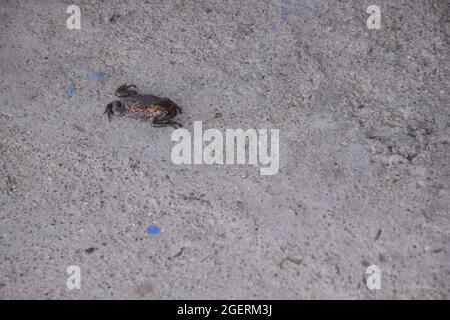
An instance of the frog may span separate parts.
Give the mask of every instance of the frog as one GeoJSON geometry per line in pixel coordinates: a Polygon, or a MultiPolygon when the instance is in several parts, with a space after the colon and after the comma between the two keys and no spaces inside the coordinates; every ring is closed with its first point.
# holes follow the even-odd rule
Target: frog
{"type": "Polygon", "coordinates": [[[169,99],[159,97],[149,94],[140,94],[137,89],[137,86],[133,84],[124,84],[115,90],[115,96],[120,100],[116,100],[108,104],[104,112],[107,116],[109,121],[111,121],[113,115],[126,116],[135,119],[146,121],[152,121],[153,127],[165,127],[170,126],[174,128],[182,127],[182,125],[172,119],[179,114],[182,113],[182,108],[169,99]]]}

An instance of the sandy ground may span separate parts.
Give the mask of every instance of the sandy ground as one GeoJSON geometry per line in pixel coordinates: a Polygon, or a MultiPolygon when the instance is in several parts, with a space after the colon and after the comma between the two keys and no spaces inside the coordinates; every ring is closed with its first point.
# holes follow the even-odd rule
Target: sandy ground
{"type": "Polygon", "coordinates": [[[389,1],[284,0],[280,1],[75,1],[81,8],[81,31],[66,28],[66,9],[73,1],[32,1],[0,0],[0,298],[105,299],[217,299],[327,299],[450,298],[450,62],[450,2],[445,0],[389,1]],[[280,128],[280,173],[265,177],[252,165],[174,165],[170,158],[172,128],[153,128],[150,123],[121,118],[108,122],[103,114],[105,105],[114,99],[113,90],[123,83],[135,83],[141,91],[169,97],[185,109],[178,121],[191,131],[194,121],[203,121],[204,128],[280,128]],[[374,2],[382,9],[381,30],[368,30],[366,7],[374,2]],[[381,290],[369,290],[366,285],[366,267],[375,264],[381,269],[381,290]],[[81,290],[69,290],[66,285],[69,265],[80,266],[81,290]],[[149,235],[146,230],[151,223],[162,228],[158,235],[149,235]],[[67,87],[74,86],[72,99],[66,99],[67,87]],[[92,71],[104,72],[103,78],[89,76],[92,71]]]}

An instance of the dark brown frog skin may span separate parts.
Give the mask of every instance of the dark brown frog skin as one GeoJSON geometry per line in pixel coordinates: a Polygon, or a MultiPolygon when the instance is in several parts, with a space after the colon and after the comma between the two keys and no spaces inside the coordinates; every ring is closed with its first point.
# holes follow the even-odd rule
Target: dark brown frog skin
{"type": "Polygon", "coordinates": [[[162,127],[171,126],[175,128],[182,127],[182,125],[172,120],[177,114],[182,113],[182,109],[169,99],[167,98],[162,98],[152,95],[139,94],[136,90],[136,86],[124,84],[115,91],[115,95],[120,99],[114,101],[107,105],[104,113],[107,114],[109,121],[114,114],[121,116],[127,116],[135,119],[148,120],[152,120],[152,125],[155,127],[162,127]]]}

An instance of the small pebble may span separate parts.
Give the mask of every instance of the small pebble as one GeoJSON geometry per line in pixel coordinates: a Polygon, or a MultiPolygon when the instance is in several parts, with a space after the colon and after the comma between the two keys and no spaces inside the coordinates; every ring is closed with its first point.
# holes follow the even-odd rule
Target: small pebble
{"type": "Polygon", "coordinates": [[[92,254],[96,249],[92,247],[85,249],[85,253],[88,254],[92,254]]]}
{"type": "Polygon", "coordinates": [[[153,287],[150,283],[146,282],[139,284],[135,287],[134,292],[139,295],[143,297],[150,293],[152,293],[153,289],[153,287]]]}

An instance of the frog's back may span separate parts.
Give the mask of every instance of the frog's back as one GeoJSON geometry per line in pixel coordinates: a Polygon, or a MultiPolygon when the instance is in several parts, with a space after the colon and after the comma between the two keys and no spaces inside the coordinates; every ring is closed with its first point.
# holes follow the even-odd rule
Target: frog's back
{"type": "Polygon", "coordinates": [[[162,99],[156,96],[150,95],[143,95],[139,94],[133,96],[125,97],[121,98],[121,102],[125,104],[128,108],[129,107],[133,105],[139,105],[144,108],[147,108],[159,103],[163,100],[162,99]]]}

